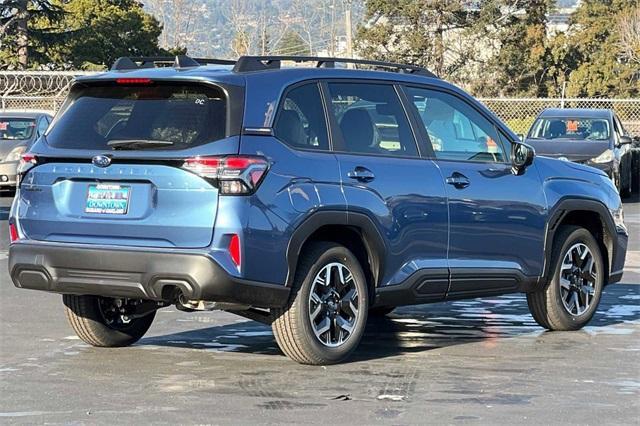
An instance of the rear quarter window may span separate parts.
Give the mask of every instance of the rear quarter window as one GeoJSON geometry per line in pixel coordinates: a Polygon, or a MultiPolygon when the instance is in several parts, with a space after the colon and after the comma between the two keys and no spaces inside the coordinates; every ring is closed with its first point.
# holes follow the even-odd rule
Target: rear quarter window
{"type": "Polygon", "coordinates": [[[47,135],[47,143],[55,148],[112,150],[114,141],[133,140],[166,142],[162,144],[135,145],[135,149],[186,149],[225,138],[227,116],[225,95],[222,89],[201,85],[155,84],[147,86],[126,86],[114,85],[88,86],[73,91],[64,107],[61,115],[47,135]]]}

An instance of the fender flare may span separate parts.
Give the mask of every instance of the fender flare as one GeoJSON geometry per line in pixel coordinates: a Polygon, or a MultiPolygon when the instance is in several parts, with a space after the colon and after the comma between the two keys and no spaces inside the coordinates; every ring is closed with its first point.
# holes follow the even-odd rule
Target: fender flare
{"type": "Polygon", "coordinates": [[[562,197],[549,212],[544,244],[544,262],[541,281],[547,278],[551,261],[552,247],[557,229],[564,218],[570,213],[574,211],[589,211],[597,213],[604,227],[604,244],[608,251],[607,268],[610,272],[612,261],[615,257],[614,251],[616,246],[613,242],[608,246],[606,237],[613,239],[617,237],[616,227],[608,208],[600,200],[578,198],[562,197]]]}
{"type": "Polygon", "coordinates": [[[372,268],[374,283],[376,287],[383,273],[384,261],[387,249],[379,230],[372,219],[366,214],[334,210],[323,210],[314,212],[303,221],[294,231],[288,245],[286,255],[288,272],[285,284],[287,288],[291,286],[294,278],[298,261],[302,248],[312,234],[324,226],[345,226],[356,230],[361,235],[372,268]]]}

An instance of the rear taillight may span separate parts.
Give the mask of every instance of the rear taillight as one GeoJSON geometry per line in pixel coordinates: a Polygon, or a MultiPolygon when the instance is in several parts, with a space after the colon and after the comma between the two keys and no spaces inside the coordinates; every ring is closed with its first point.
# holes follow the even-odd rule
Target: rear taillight
{"type": "Polygon", "coordinates": [[[10,243],[13,243],[19,240],[19,235],[16,224],[14,223],[10,223],[9,225],[10,243]]]}
{"type": "Polygon", "coordinates": [[[17,172],[17,185],[19,186],[22,179],[27,172],[29,170],[38,164],[38,159],[36,155],[29,153],[25,153],[21,155],[20,161],[18,165],[17,172]]]}
{"type": "Polygon", "coordinates": [[[219,189],[221,194],[230,195],[245,195],[254,192],[262,180],[267,171],[269,165],[266,159],[262,157],[236,156],[227,156],[225,157],[196,157],[185,160],[182,167],[204,178],[213,182],[219,189]]]}

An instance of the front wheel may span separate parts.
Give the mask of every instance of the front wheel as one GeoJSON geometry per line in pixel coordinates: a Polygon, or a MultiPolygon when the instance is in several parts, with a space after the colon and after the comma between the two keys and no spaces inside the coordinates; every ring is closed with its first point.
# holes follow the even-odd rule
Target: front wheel
{"type": "Polygon", "coordinates": [[[331,242],[318,242],[306,249],[300,258],[295,277],[289,302],[286,307],[273,310],[273,319],[272,328],[278,345],[287,356],[300,363],[316,365],[333,364],[343,361],[355,350],[361,339],[366,325],[368,306],[368,288],[363,270],[357,259],[346,247],[331,242]]]}
{"type": "Polygon", "coordinates": [[[550,330],[576,330],[581,328],[589,322],[594,315],[602,293],[605,270],[601,252],[598,243],[589,231],[583,228],[575,226],[564,226],[558,230],[558,234],[555,239],[551,259],[552,275],[544,287],[535,292],[526,294],[530,311],[538,324],[550,330]]]}
{"type": "Polygon", "coordinates": [[[138,307],[151,302],[134,299],[116,299],[97,296],[83,295],[68,295],[64,294],[63,299],[67,320],[79,338],[88,344],[98,347],[120,347],[130,345],[137,341],[148,331],[155,317],[155,310],[149,310],[143,314],[137,314],[138,307]]]}

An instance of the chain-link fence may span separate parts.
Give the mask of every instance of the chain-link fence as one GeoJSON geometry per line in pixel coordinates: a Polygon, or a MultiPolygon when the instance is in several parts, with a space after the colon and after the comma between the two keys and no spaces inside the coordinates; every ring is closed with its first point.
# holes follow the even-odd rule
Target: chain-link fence
{"type": "MultiPolygon", "coordinates": [[[[606,108],[613,109],[621,120],[627,131],[634,135],[640,135],[640,99],[613,99],[579,98],[562,99],[556,98],[489,98],[480,100],[503,120],[517,133],[523,134],[527,132],[537,115],[546,108],[606,108]]],[[[29,109],[46,110],[54,112],[60,107],[72,81],[77,76],[92,73],[79,71],[57,72],[35,71],[26,71],[22,72],[0,72],[0,110],[22,110],[29,109]]]]}
{"type": "Polygon", "coordinates": [[[0,72],[0,110],[44,110],[52,112],[57,111],[64,99],[72,82],[76,76],[91,73],[79,71],[59,72],[35,71],[13,71],[9,72],[0,72]]]}
{"type": "Polygon", "coordinates": [[[590,98],[568,98],[564,99],[556,98],[492,98],[488,99],[480,99],[483,103],[505,122],[515,133],[522,134],[526,133],[539,113],[548,108],[602,108],[614,110],[628,132],[633,135],[640,135],[640,99],[612,99],[590,98]]]}

